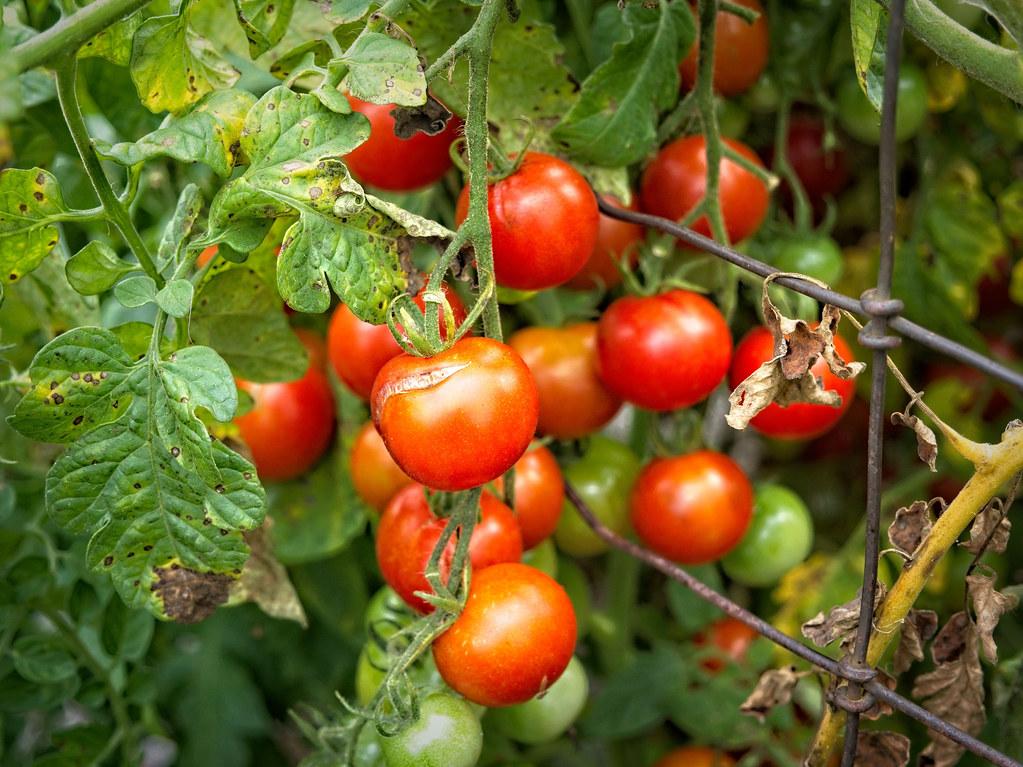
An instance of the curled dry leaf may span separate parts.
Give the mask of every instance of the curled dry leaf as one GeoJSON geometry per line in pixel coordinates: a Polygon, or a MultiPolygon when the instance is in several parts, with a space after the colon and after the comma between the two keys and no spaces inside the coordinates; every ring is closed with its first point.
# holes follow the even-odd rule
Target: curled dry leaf
{"type": "MultiPolygon", "coordinates": [[[[851,645],[855,636],[859,622],[860,600],[860,592],[857,597],[849,602],[833,608],[825,615],[822,611],[801,626],[801,633],[819,647],[825,647],[837,640],[841,640],[841,645],[844,649],[851,645]]],[[[878,581],[874,602],[875,612],[878,605],[884,598],[886,590],[883,584],[878,581]]]]}
{"type": "Polygon", "coordinates": [[[970,540],[962,546],[972,554],[977,555],[984,551],[995,553],[1004,553],[1008,544],[1011,528],[1011,521],[1004,513],[1001,499],[996,498],[991,500],[974,520],[970,530],[970,540]]]}
{"type": "Polygon", "coordinates": [[[892,545],[908,557],[912,557],[926,536],[930,533],[934,519],[941,515],[945,508],[944,499],[938,497],[927,501],[915,501],[910,506],[901,508],[896,511],[894,520],[888,530],[888,536],[892,545]]]}
{"type": "MultiPolygon", "coordinates": [[[[870,720],[875,721],[882,717],[891,715],[893,711],[892,707],[887,703],[879,700],[866,711],[862,713],[863,717],[870,720]]],[[[877,681],[890,690],[896,690],[898,683],[894,677],[882,670],[878,670],[877,675],[877,681]]]]}
{"type": "Polygon", "coordinates": [[[916,416],[909,415],[907,407],[907,412],[896,412],[891,415],[891,422],[896,425],[903,425],[913,430],[916,436],[918,457],[926,464],[932,472],[936,472],[936,461],[938,454],[937,440],[934,431],[916,416]]]}
{"type": "Polygon", "coordinates": [[[436,135],[443,131],[448,123],[453,117],[451,112],[431,94],[428,94],[426,103],[420,106],[408,107],[398,107],[391,110],[390,114],[395,119],[394,132],[400,139],[410,139],[417,133],[421,132],[427,135],[436,135]]]}
{"type": "MultiPolygon", "coordinates": [[[[985,720],[983,673],[979,662],[977,633],[965,613],[961,612],[952,616],[939,633],[932,646],[931,653],[937,667],[932,671],[917,678],[912,693],[927,710],[972,735],[977,735],[984,726],[985,720]]],[[[961,746],[931,730],[932,741],[921,754],[921,763],[941,767],[953,767],[965,751],[961,746]]]]}
{"type": "Polygon", "coordinates": [[[995,576],[985,574],[975,573],[966,577],[967,589],[976,618],[976,630],[985,659],[992,664],[997,662],[997,648],[993,635],[1002,615],[1016,608],[1020,600],[1015,595],[1000,592],[995,589],[995,576]]]}
{"type": "Polygon", "coordinates": [[[810,673],[809,671],[797,671],[796,667],[791,665],[777,669],[770,669],[762,673],[755,688],[739,708],[743,713],[753,715],[762,721],[768,712],[774,707],[788,703],[791,699],[792,693],[799,680],[810,673]]]}
{"type": "Polygon", "coordinates": [[[261,527],[243,534],[251,552],[238,580],[231,584],[231,602],[253,601],[269,616],[298,622],[304,629],[308,624],[304,609],[290,580],[286,569],[274,556],[271,543],[271,533],[272,519],[268,516],[261,527]]]}
{"type": "Polygon", "coordinates": [[[907,736],[900,733],[876,731],[859,731],[858,736],[856,757],[854,763],[855,767],[904,767],[908,764],[910,756],[910,740],[907,736]]]}
{"type": "Polygon", "coordinates": [[[909,612],[902,625],[900,640],[893,659],[893,669],[896,674],[900,674],[909,668],[914,661],[924,660],[924,644],[937,632],[938,616],[933,610],[909,610],[909,612]]]}

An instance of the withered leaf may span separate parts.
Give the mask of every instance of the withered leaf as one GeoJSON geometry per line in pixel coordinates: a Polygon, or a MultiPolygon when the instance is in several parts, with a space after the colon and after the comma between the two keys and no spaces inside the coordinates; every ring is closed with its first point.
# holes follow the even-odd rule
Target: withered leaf
{"type": "Polygon", "coordinates": [[[397,107],[391,110],[390,114],[394,119],[394,134],[401,139],[409,139],[419,132],[429,135],[436,135],[443,131],[449,121],[452,117],[452,113],[430,94],[428,94],[426,103],[420,106],[410,107],[397,107]]]}
{"type": "Polygon", "coordinates": [[[888,537],[893,546],[906,555],[911,557],[931,530],[934,518],[944,511],[945,505],[943,498],[935,498],[930,501],[914,501],[910,506],[901,508],[896,511],[894,520],[888,530],[888,537]]]}
{"type": "Polygon", "coordinates": [[[286,569],[275,557],[272,550],[270,532],[272,519],[268,516],[261,527],[243,534],[252,552],[242,570],[241,577],[231,585],[231,603],[254,601],[266,614],[272,617],[296,621],[304,628],[308,625],[304,609],[290,580],[286,569]]]}
{"type": "Polygon", "coordinates": [[[218,606],[228,600],[230,584],[234,582],[230,575],[200,572],[174,564],[166,568],[154,567],[157,581],[150,587],[163,601],[163,611],[175,622],[186,624],[197,623],[212,615],[218,606]]]}
{"type": "Polygon", "coordinates": [[[937,440],[933,430],[917,417],[903,412],[896,412],[891,414],[891,422],[896,425],[903,425],[913,430],[916,435],[918,456],[922,462],[928,465],[930,471],[936,472],[936,461],[938,454],[937,440]]]}
{"type": "Polygon", "coordinates": [[[893,669],[896,674],[900,674],[909,668],[914,661],[924,660],[924,643],[934,635],[937,629],[938,617],[934,611],[911,609],[902,624],[900,640],[893,659],[893,669]]]}
{"type": "Polygon", "coordinates": [[[774,707],[788,703],[791,699],[792,693],[799,679],[811,672],[805,671],[797,671],[796,666],[787,666],[777,669],[770,669],[762,673],[755,688],[741,705],[740,709],[743,713],[753,715],[762,721],[768,712],[774,707]]]}
{"type": "MultiPolygon", "coordinates": [[[[892,715],[893,711],[891,705],[883,701],[878,700],[866,711],[862,713],[862,717],[875,721],[884,716],[892,715]]],[[[896,690],[898,684],[895,678],[882,670],[878,670],[877,675],[877,681],[892,691],[896,690]]]]}
{"type": "Polygon", "coordinates": [[[966,577],[967,589],[976,617],[976,628],[984,658],[991,663],[997,663],[997,648],[992,634],[997,626],[1002,615],[1016,608],[1019,602],[1015,595],[1000,592],[995,589],[995,579],[993,575],[975,573],[966,577]]]}
{"type": "Polygon", "coordinates": [[[860,731],[857,740],[857,751],[854,763],[855,767],[905,767],[908,763],[910,756],[910,739],[903,734],[884,731],[860,731]]]}
{"type": "Polygon", "coordinates": [[[970,531],[970,540],[962,546],[971,553],[978,554],[983,550],[993,553],[1004,553],[1008,544],[1011,528],[1011,521],[1003,512],[1002,500],[997,498],[989,502],[973,521],[970,531]]]}
{"type": "MultiPolygon", "coordinates": [[[[965,614],[957,612],[942,629],[932,646],[932,656],[938,665],[934,670],[917,678],[912,693],[926,709],[973,736],[979,734],[985,722],[983,675],[979,661],[977,635],[965,614]]],[[[921,762],[939,767],[951,767],[957,763],[964,750],[959,745],[931,730],[931,742],[921,754],[921,762]]]]}
{"type": "Polygon", "coordinates": [[[781,357],[776,357],[764,363],[736,387],[729,397],[730,408],[725,417],[728,424],[735,429],[745,429],[749,421],[773,402],[783,407],[798,403],[820,404],[838,408],[841,403],[841,396],[836,392],[823,389],[818,379],[809,372],[796,380],[787,380],[780,366],[781,357]]]}
{"type": "MultiPolygon", "coordinates": [[[[843,648],[852,645],[858,626],[860,606],[860,591],[857,597],[846,603],[833,608],[825,615],[822,611],[801,626],[801,633],[819,647],[824,647],[839,639],[843,648]]],[[[875,609],[884,596],[886,591],[884,585],[878,581],[874,602],[875,609]]]]}

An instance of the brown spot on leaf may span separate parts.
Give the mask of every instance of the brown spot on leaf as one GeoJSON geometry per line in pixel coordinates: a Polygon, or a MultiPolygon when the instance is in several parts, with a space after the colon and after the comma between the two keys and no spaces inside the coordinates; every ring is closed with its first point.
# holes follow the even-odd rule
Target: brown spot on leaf
{"type": "Polygon", "coordinates": [[[104,566],[109,567],[113,564],[114,560],[114,556],[109,555],[104,558],[103,562],[104,566]]]}
{"type": "Polygon", "coordinates": [[[44,196],[42,192],[36,192],[33,193],[34,198],[38,201],[40,201],[40,202],[44,200],[44,196]]]}
{"type": "Polygon", "coordinates": [[[216,573],[201,573],[187,568],[179,567],[174,569],[156,567],[154,571],[157,577],[154,592],[162,599],[164,612],[174,621],[187,624],[200,622],[211,615],[217,607],[227,601],[229,593],[229,586],[233,580],[230,576],[216,573]]]}
{"type": "Polygon", "coordinates": [[[77,426],[81,424],[84,420],[84,415],[78,415],[73,421],[73,425],[77,426]]]}
{"type": "Polygon", "coordinates": [[[64,401],[64,397],[57,392],[52,392],[51,397],[53,402],[58,405],[62,404],[64,401]]]}

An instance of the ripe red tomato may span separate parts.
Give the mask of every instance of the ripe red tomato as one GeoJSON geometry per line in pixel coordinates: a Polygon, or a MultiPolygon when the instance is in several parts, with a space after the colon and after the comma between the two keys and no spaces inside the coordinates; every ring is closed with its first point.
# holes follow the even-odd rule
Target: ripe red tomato
{"type": "MultiPolygon", "coordinates": [[[[386,362],[403,352],[386,324],[376,325],[360,320],[345,304],[339,304],[332,316],[327,335],[329,357],[339,378],[360,398],[368,400],[377,374],[386,362]]],[[[466,317],[465,308],[458,296],[445,284],[442,289],[452,309],[456,322],[460,324],[466,317]]],[[[424,302],[420,293],[415,299],[416,304],[423,310],[424,302]]],[[[440,321],[442,338],[447,336],[443,316],[440,321]]]]}
{"type": "MultiPolygon", "coordinates": [[[[723,96],[733,96],[744,92],[757,81],[767,64],[769,48],[769,30],[763,7],[758,0],[736,0],[739,4],[757,11],[760,15],[752,25],[730,12],[719,11],[716,17],[713,82],[714,90],[723,96]]],[[[697,80],[699,40],[698,35],[685,59],[680,63],[679,70],[684,86],[690,90],[697,80]]]]}
{"type": "MultiPolygon", "coordinates": [[[[489,186],[488,211],[492,230],[495,277],[498,285],[519,290],[541,290],[565,283],[582,269],[593,251],[597,238],[599,213],[595,197],[588,183],[571,165],[553,156],[535,152],[527,152],[518,170],[489,186]]],[[[456,209],[456,223],[461,224],[468,214],[469,189],[467,185],[460,194],[456,209]]]]}
{"type": "Polygon", "coordinates": [[[378,511],[382,511],[397,492],[413,481],[397,465],[388,452],[381,438],[371,422],[367,422],[360,430],[353,443],[350,455],[350,467],[353,484],[358,495],[369,505],[378,511]]]}
{"type": "Polygon", "coordinates": [[[547,689],[561,676],[573,655],[576,639],[576,621],[572,603],[563,588],[549,576],[527,565],[510,563],[496,565],[474,573],[464,609],[453,625],[433,643],[433,655],[442,678],[453,689],[471,701],[489,707],[506,706],[524,702],[547,689]]]}
{"type": "MultiPolygon", "coordinates": [[[[819,358],[810,371],[821,380],[825,389],[838,392],[842,400],[841,406],[836,408],[818,404],[796,404],[785,408],[773,403],[752,419],[750,425],[764,435],[780,439],[806,439],[819,436],[835,426],[852,402],[855,390],[854,379],[840,379],[831,372],[823,358],[819,358]]],[[[774,356],[774,342],[772,334],[767,328],[757,327],[748,332],[736,348],[729,378],[730,385],[733,389],[758,368],[761,364],[774,356]]],[[[843,339],[835,335],[835,349],[846,362],[853,360],[852,352],[843,339]]]]}
{"type": "MultiPolygon", "coordinates": [[[[513,506],[522,534],[524,549],[529,550],[552,535],[558,524],[564,502],[564,482],[560,468],[552,452],[541,444],[529,450],[514,464],[514,483],[513,506]]],[[[499,491],[503,491],[503,478],[499,478],[495,483],[499,491]]]]}
{"type": "MultiPolygon", "coordinates": [[[[759,636],[758,632],[735,618],[725,617],[714,622],[709,626],[706,632],[702,632],[694,637],[694,643],[698,646],[705,646],[709,642],[722,654],[737,663],[743,660],[749,647],[759,636]]],[[[723,660],[719,658],[709,658],[700,663],[703,667],[712,672],[720,671],[724,666],[723,660]]]]}
{"type": "Polygon", "coordinates": [[[520,354],[532,373],[540,396],[540,411],[538,425],[540,433],[563,439],[579,438],[598,430],[612,419],[621,406],[621,400],[609,391],[599,377],[597,354],[597,324],[592,322],[574,324],[565,328],[529,327],[518,331],[509,340],[509,344],[520,354]]]}
{"type": "Polygon", "coordinates": [[[461,121],[452,117],[442,132],[432,136],[420,132],[408,139],[402,139],[394,134],[395,121],[390,112],[395,108],[394,104],[371,104],[348,94],[348,99],[354,111],[363,114],[370,121],[370,137],[362,144],[344,156],[344,162],[355,177],[362,182],[378,188],[394,191],[409,191],[437,182],[452,165],[448,149],[460,131],[461,121]]]}
{"type": "Polygon", "coordinates": [[[835,147],[829,150],[824,149],[825,126],[820,118],[807,114],[796,114],[791,119],[786,142],[786,156],[812,202],[819,202],[823,197],[836,194],[842,190],[848,181],[849,175],[845,151],[840,147],[835,147]]]}
{"type": "Polygon", "coordinates": [[[376,378],[371,395],[371,411],[376,426],[394,460],[410,477],[432,488],[451,491],[462,490],[489,482],[507,471],[524,453],[535,431],[539,407],[538,391],[527,366],[511,347],[488,338],[463,338],[449,349],[428,359],[402,354],[386,363],[376,378]]]}
{"type": "Polygon", "coordinates": [[[631,497],[631,520],[634,528],[646,545],[662,555],[682,564],[701,564],[717,560],[738,544],[750,523],[753,512],[753,489],[743,470],[728,456],[711,451],[704,450],[677,457],[654,460],[645,467],[634,485],[631,497]]]}
{"type": "Polygon", "coordinates": [[[676,289],[651,297],[626,296],[615,301],[602,315],[597,327],[597,344],[600,376],[610,390],[627,401],[652,410],[670,410],[692,405],[704,399],[723,379],[728,370],[732,351],[732,338],[722,313],[706,298],[690,291],[676,289]]]}
{"type": "MultiPolygon", "coordinates": [[[[681,219],[701,201],[705,195],[707,162],[704,137],[691,136],[679,139],[663,147],[644,172],[640,185],[643,211],[677,221],[681,219]]],[[[763,222],[768,207],[769,195],[766,185],[752,173],[730,160],[723,157],[720,166],[719,197],[726,231],[731,242],[738,242],[753,234],[763,222]]],[[[736,140],[726,138],[723,142],[755,164],[763,165],[756,154],[744,144],[736,140]]],[[[690,226],[694,231],[709,237],[711,233],[707,216],[701,216],[690,226]]]]}
{"type": "MultiPolygon", "coordinates": [[[[432,612],[433,607],[415,595],[416,591],[431,592],[425,573],[430,557],[444,529],[446,521],[435,516],[429,506],[424,487],[414,484],[398,492],[387,506],[381,517],[376,539],[376,555],[384,580],[410,606],[422,613],[432,612]]],[[[486,490],[480,498],[480,518],[472,533],[469,549],[470,561],[475,571],[503,562],[518,562],[522,554],[522,538],[515,515],[509,508],[486,490]]],[[[440,564],[441,578],[447,579],[456,543],[452,540],[446,548],[440,564]]]]}
{"type": "Polygon", "coordinates": [[[238,386],[252,396],[255,404],[250,411],[235,419],[243,440],[250,448],[256,469],[264,480],[286,480],[301,475],[311,467],[330,446],[335,421],[334,400],[328,379],[316,362],[323,359],[322,340],[313,334],[305,333],[299,335],[307,346],[311,363],[303,377],[293,381],[277,383],[256,383],[238,380],[238,386]]]}
{"type": "MultiPolygon", "coordinates": [[[[596,244],[582,270],[568,281],[564,286],[578,290],[589,290],[600,284],[609,290],[620,284],[623,279],[616,262],[626,255],[630,265],[635,265],[638,258],[638,249],[645,236],[642,226],[600,214],[596,244]]],[[[635,194],[631,203],[625,208],[635,211],[640,210],[635,194]]],[[[616,205],[621,206],[620,200],[610,196],[606,199],[616,205]]]]}
{"type": "Polygon", "coordinates": [[[701,746],[685,746],[673,750],[657,761],[653,767],[734,767],[735,761],[725,753],[701,746]]]}

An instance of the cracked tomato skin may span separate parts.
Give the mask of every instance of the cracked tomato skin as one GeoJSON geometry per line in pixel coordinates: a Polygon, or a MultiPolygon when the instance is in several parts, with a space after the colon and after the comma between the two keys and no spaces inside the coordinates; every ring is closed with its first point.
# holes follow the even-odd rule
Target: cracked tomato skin
{"type": "MultiPolygon", "coordinates": [[[[821,380],[825,390],[837,391],[843,402],[838,408],[820,404],[799,403],[785,407],[772,403],[750,421],[750,425],[760,433],[777,439],[798,440],[820,436],[835,426],[852,403],[855,393],[855,382],[852,378],[843,380],[832,373],[821,356],[810,369],[814,376],[821,380]]],[[[730,387],[734,389],[764,362],[774,357],[774,341],[771,332],[766,327],[756,327],[745,335],[736,348],[729,376],[730,387]]],[[[842,360],[849,362],[854,359],[850,348],[840,336],[834,335],[835,348],[842,360]]]]}
{"type": "Polygon", "coordinates": [[[626,296],[615,301],[602,315],[597,327],[597,342],[600,376],[609,390],[621,398],[647,409],[661,411],[690,406],[705,399],[727,374],[732,352],[731,334],[723,315],[712,302],[696,293],[676,289],[651,297],[626,296]]]}
{"type": "Polygon", "coordinates": [[[463,338],[447,350],[427,359],[401,354],[385,364],[376,378],[371,395],[371,410],[375,425],[395,462],[413,479],[435,489],[450,491],[464,490],[494,480],[510,468],[525,452],[535,432],[539,408],[538,391],[527,366],[511,347],[489,338],[463,338]]]}
{"type": "Polygon", "coordinates": [[[265,480],[285,480],[294,478],[309,470],[330,446],[335,423],[334,399],[328,378],[316,363],[324,358],[322,339],[305,330],[299,337],[308,348],[310,364],[302,378],[293,381],[269,383],[254,383],[238,379],[238,387],[251,395],[254,401],[252,409],[235,420],[243,439],[252,452],[253,461],[261,478],[265,480]]]}
{"type": "Polygon", "coordinates": [[[633,527],[645,544],[658,553],[678,563],[693,565],[715,561],[733,549],[744,535],[752,519],[754,498],[752,486],[742,469],[727,455],[707,450],[702,450],[690,454],[651,461],[643,470],[634,485],[631,497],[631,519],[633,527]]]}
{"type": "Polygon", "coordinates": [[[368,421],[360,430],[353,443],[349,459],[353,485],[360,498],[377,511],[382,511],[394,495],[413,481],[397,466],[372,423],[368,421]]]}
{"type": "MultiPolygon", "coordinates": [[[[597,237],[599,213],[595,196],[586,180],[569,164],[553,156],[536,152],[527,152],[519,168],[508,176],[489,185],[488,212],[492,228],[495,275],[498,285],[519,290],[540,290],[561,285],[581,271],[593,252],[597,237]]],[[[466,185],[459,196],[456,209],[456,223],[460,225],[468,215],[469,189],[466,185]]]]}
{"type": "Polygon", "coordinates": [[[509,344],[520,354],[532,373],[540,396],[538,432],[561,439],[572,439],[582,437],[600,429],[612,419],[621,407],[621,400],[604,385],[598,373],[597,346],[597,324],[592,322],[574,324],[564,328],[528,327],[518,331],[509,339],[509,344]]]}
{"type": "Polygon", "coordinates": [[[468,597],[462,612],[452,626],[433,643],[433,655],[441,676],[450,687],[471,701],[488,707],[507,706],[525,702],[548,688],[562,675],[572,658],[576,641],[576,621],[572,603],[561,585],[545,574],[527,565],[510,563],[496,565],[473,574],[468,597]]]}
{"type": "Polygon", "coordinates": [[[362,144],[344,156],[344,163],[359,181],[381,189],[396,191],[411,191],[439,181],[452,165],[448,148],[458,135],[461,121],[453,116],[441,132],[432,136],[420,132],[408,139],[400,139],[394,132],[395,119],[389,113],[396,108],[394,104],[375,104],[361,100],[349,94],[347,97],[354,111],[365,116],[370,121],[370,137],[362,144]]]}
{"type": "MultiPolygon", "coordinates": [[[[431,555],[444,530],[447,521],[435,516],[428,503],[424,488],[420,485],[411,485],[399,492],[388,505],[381,518],[376,537],[376,554],[381,573],[387,583],[409,606],[422,613],[431,613],[434,607],[415,595],[416,591],[432,591],[424,574],[431,555]]],[[[484,491],[480,500],[480,517],[470,538],[469,555],[474,572],[499,563],[520,561],[523,549],[521,533],[514,512],[489,492],[484,491]]],[[[456,543],[452,539],[446,548],[440,564],[441,578],[447,578],[456,543]]]]}

